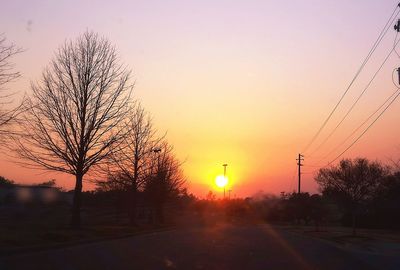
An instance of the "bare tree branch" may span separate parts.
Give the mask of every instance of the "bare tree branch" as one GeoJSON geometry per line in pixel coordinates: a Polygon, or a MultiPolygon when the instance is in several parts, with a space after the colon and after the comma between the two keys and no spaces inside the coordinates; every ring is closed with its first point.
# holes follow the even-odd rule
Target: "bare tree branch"
{"type": "Polygon", "coordinates": [[[2,34],[0,34],[0,107],[0,137],[3,137],[11,132],[9,128],[13,121],[17,116],[20,111],[20,106],[13,108],[5,108],[12,103],[11,97],[13,96],[13,93],[5,93],[5,86],[6,84],[15,80],[21,76],[20,72],[14,71],[14,65],[11,61],[14,56],[22,52],[22,49],[17,47],[14,43],[7,43],[6,37],[2,34]]]}
{"type": "MultiPolygon", "coordinates": [[[[150,161],[153,156],[153,149],[157,148],[163,137],[160,138],[156,137],[156,131],[153,126],[150,116],[149,116],[138,102],[132,108],[125,124],[128,128],[130,132],[114,150],[116,150],[108,157],[108,163],[106,168],[108,175],[112,175],[107,179],[116,183],[110,185],[118,187],[124,185],[126,190],[130,192],[130,218],[131,224],[135,224],[136,212],[136,202],[137,192],[143,190],[145,182],[147,178],[146,174],[150,165],[150,161]]],[[[100,180],[99,184],[105,186],[100,180]]]]}

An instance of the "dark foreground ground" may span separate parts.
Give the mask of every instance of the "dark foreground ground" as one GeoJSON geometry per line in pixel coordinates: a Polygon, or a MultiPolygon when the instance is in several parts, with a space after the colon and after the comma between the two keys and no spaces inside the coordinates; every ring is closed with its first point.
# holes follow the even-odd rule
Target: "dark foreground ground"
{"type": "Polygon", "coordinates": [[[326,241],[279,229],[264,225],[235,226],[231,225],[218,225],[206,227],[175,230],[153,233],[126,238],[27,254],[0,257],[0,270],[23,269],[47,269],[70,270],[110,269],[114,270],[125,269],[219,269],[226,270],[247,269],[400,269],[400,254],[389,254],[369,253],[342,248],[326,241]]]}

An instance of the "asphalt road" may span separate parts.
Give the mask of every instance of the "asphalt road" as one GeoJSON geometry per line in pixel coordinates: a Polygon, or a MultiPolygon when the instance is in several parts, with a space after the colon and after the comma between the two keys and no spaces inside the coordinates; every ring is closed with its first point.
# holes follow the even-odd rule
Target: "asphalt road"
{"type": "Polygon", "coordinates": [[[364,253],[346,250],[324,241],[273,228],[266,225],[238,226],[219,225],[213,227],[185,229],[161,232],[127,238],[70,247],[66,248],[0,258],[0,270],[7,270],[16,269],[87,270],[94,269],[98,270],[107,269],[113,270],[128,269],[202,269],[210,270],[217,269],[225,270],[270,269],[400,269],[400,254],[388,256],[364,253]]]}

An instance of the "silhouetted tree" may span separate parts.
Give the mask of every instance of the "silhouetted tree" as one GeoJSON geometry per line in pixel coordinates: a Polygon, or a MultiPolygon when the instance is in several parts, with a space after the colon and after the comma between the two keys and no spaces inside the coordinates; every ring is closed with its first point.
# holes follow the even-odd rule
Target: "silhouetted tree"
{"type": "Polygon", "coordinates": [[[306,225],[309,223],[310,219],[310,194],[308,193],[300,193],[294,192],[287,196],[285,209],[287,217],[292,221],[299,223],[303,220],[306,225]]]}
{"type": "Polygon", "coordinates": [[[161,224],[164,220],[163,209],[166,202],[172,197],[177,196],[183,192],[185,181],[181,167],[181,163],[175,156],[173,152],[173,147],[164,141],[159,149],[162,150],[154,154],[157,156],[151,160],[151,165],[148,170],[147,173],[145,185],[145,192],[155,211],[156,222],[161,224]]]}
{"type": "Polygon", "coordinates": [[[0,187],[13,187],[11,186],[15,185],[14,181],[8,179],[2,176],[0,176],[0,187]]]}
{"type": "Polygon", "coordinates": [[[14,94],[10,93],[5,93],[4,85],[20,77],[20,73],[13,70],[14,66],[11,61],[13,57],[23,51],[15,45],[11,43],[7,43],[7,39],[4,35],[0,35],[0,98],[0,135],[4,135],[8,133],[9,129],[7,128],[18,112],[19,107],[11,109],[6,109],[5,106],[11,103],[10,97],[14,94]]]}
{"type": "Polygon", "coordinates": [[[395,172],[387,177],[383,178],[379,185],[372,201],[368,204],[369,210],[368,214],[366,217],[366,223],[370,226],[388,228],[400,228],[400,218],[398,214],[400,210],[400,172],[395,172]]]}
{"type": "Polygon", "coordinates": [[[128,202],[127,196],[130,186],[128,185],[129,181],[124,174],[116,173],[112,173],[114,174],[109,173],[106,180],[101,180],[95,181],[96,184],[95,195],[103,204],[108,205],[113,205],[116,211],[116,220],[118,223],[120,216],[122,208],[125,210],[128,206],[129,200],[128,202]]]}
{"type": "Polygon", "coordinates": [[[47,181],[37,184],[36,185],[36,186],[47,187],[55,187],[56,185],[56,180],[54,179],[50,179],[52,180],[47,181]]]}
{"type": "Polygon", "coordinates": [[[106,180],[99,180],[95,181],[96,187],[95,191],[98,192],[123,191],[127,191],[127,186],[126,182],[129,180],[125,179],[124,180],[124,176],[120,174],[116,173],[114,174],[108,174],[106,180]]]}
{"type": "Polygon", "coordinates": [[[329,168],[321,168],[316,178],[316,180],[320,187],[320,188],[324,195],[331,196],[341,203],[351,208],[353,233],[356,234],[356,220],[360,206],[371,200],[381,180],[388,175],[388,170],[378,162],[371,162],[363,158],[358,158],[353,160],[345,159],[340,162],[338,166],[333,166],[329,168]]]}
{"type": "Polygon", "coordinates": [[[130,201],[130,222],[134,226],[136,217],[137,194],[138,190],[143,188],[143,187],[148,169],[151,164],[151,158],[153,158],[153,152],[160,140],[155,135],[155,129],[154,129],[149,115],[144,110],[138,102],[131,110],[127,119],[126,124],[129,128],[129,133],[116,148],[112,155],[109,156],[109,165],[107,169],[112,174],[118,174],[118,180],[115,176],[113,181],[119,181],[119,183],[125,185],[125,190],[129,191],[130,201]]]}
{"type": "Polygon", "coordinates": [[[214,201],[216,198],[216,194],[212,191],[211,190],[207,193],[206,198],[206,199],[210,201],[214,201]]]}
{"type": "Polygon", "coordinates": [[[60,48],[48,68],[44,71],[40,82],[32,85],[33,94],[27,101],[20,136],[16,139],[18,155],[27,160],[28,165],[75,175],[75,186],[71,222],[71,227],[78,228],[81,222],[80,215],[82,186],[83,178],[92,167],[102,162],[116,147],[127,134],[127,127],[123,124],[128,111],[132,87],[129,83],[130,72],[119,62],[114,48],[109,41],[91,32],[86,32],[74,42],[67,42],[60,48]]]}

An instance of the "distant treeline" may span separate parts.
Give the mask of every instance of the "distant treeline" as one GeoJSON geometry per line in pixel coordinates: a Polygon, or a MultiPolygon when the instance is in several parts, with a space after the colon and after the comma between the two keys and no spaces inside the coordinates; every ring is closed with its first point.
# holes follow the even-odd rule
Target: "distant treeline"
{"type": "Polygon", "coordinates": [[[137,216],[147,215],[148,219],[154,222],[162,222],[164,210],[170,218],[167,222],[175,222],[178,216],[179,222],[193,223],[198,224],[211,222],[215,223],[223,221],[234,222],[266,222],[284,224],[297,224],[314,226],[317,231],[323,226],[334,225],[352,226],[356,234],[356,227],[373,228],[400,229],[400,218],[397,214],[400,210],[400,172],[395,168],[391,168],[378,162],[372,162],[366,159],[359,158],[354,160],[344,159],[336,166],[321,169],[315,177],[321,192],[317,194],[301,193],[283,193],[279,196],[263,194],[258,194],[252,197],[233,199],[217,199],[211,191],[204,200],[187,193],[186,189],[178,189],[179,191],[170,192],[160,197],[160,193],[153,193],[145,187],[136,193],[136,203],[132,204],[130,191],[113,185],[104,186],[100,183],[96,190],[84,195],[87,205],[106,207],[114,207],[115,211],[124,215],[132,213],[132,207],[136,208],[135,212],[137,216]]]}
{"type": "Polygon", "coordinates": [[[310,225],[315,225],[317,230],[323,225],[337,225],[352,226],[354,235],[357,227],[372,228],[400,229],[400,218],[398,214],[400,210],[400,172],[397,166],[390,167],[376,161],[372,162],[363,158],[352,159],[344,159],[336,166],[320,169],[315,178],[319,186],[320,194],[299,193],[295,192],[289,193],[283,193],[279,196],[260,194],[250,198],[234,200],[226,202],[217,201],[211,192],[206,200],[197,200],[195,209],[203,213],[210,212],[210,209],[223,209],[229,216],[250,218],[255,217],[268,222],[310,225]]]}

